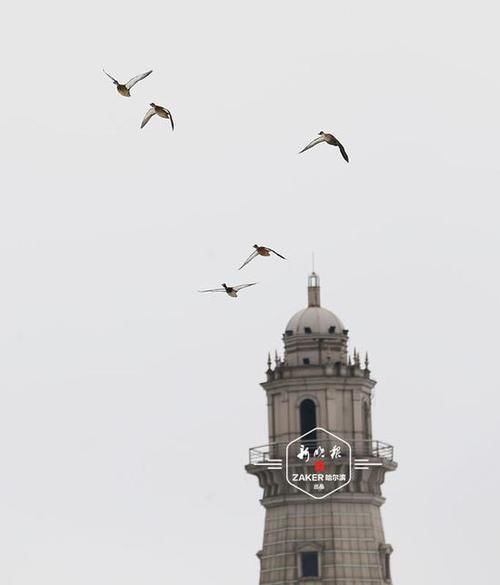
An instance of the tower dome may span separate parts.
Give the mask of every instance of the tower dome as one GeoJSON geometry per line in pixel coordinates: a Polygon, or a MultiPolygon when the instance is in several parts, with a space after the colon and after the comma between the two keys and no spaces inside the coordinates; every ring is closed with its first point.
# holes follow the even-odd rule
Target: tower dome
{"type": "Polygon", "coordinates": [[[315,334],[326,335],[336,332],[340,333],[344,330],[344,326],[338,317],[334,313],[323,307],[307,307],[294,314],[287,324],[286,329],[287,335],[315,334]]]}
{"type": "Polygon", "coordinates": [[[286,360],[289,365],[320,365],[330,361],[334,363],[338,361],[345,363],[347,355],[347,332],[342,322],[334,313],[320,305],[320,284],[319,277],[314,271],[308,278],[308,306],[293,315],[286,326],[284,338],[286,360]]]}

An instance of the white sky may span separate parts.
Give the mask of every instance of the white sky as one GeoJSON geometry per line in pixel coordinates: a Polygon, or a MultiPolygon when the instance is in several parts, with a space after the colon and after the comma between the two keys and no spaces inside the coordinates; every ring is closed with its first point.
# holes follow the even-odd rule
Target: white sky
{"type": "Polygon", "coordinates": [[[394,444],[400,468],[386,479],[383,515],[387,541],[394,545],[393,574],[395,585],[488,583],[497,572],[499,508],[498,503],[499,386],[497,377],[499,320],[498,152],[500,87],[498,75],[498,8],[491,2],[258,1],[250,2],[46,2],[9,3],[0,23],[3,81],[0,115],[1,204],[0,213],[0,447],[0,584],[5,585],[256,584],[264,518],[257,482],[244,472],[248,447],[268,442],[263,382],[267,351],[277,349],[288,318],[305,304],[311,252],[315,251],[324,305],[336,312],[351,331],[351,345],[370,352],[373,376],[378,380],[374,410],[375,438],[394,444]],[[336,149],[321,145],[299,157],[297,152],[321,130],[336,133],[352,159],[347,166],[336,149]],[[154,73],[134,88],[130,100],[119,96],[100,68],[123,80],[153,67],[154,73]],[[241,272],[236,270],[256,242],[271,245],[289,259],[258,259],[241,272]],[[177,130],[156,117],[140,132],[138,128],[150,100],[172,109],[177,130]],[[236,300],[223,295],[198,295],[196,289],[259,280],[236,300]],[[186,469],[197,474],[197,482],[182,480],[186,469]]]}

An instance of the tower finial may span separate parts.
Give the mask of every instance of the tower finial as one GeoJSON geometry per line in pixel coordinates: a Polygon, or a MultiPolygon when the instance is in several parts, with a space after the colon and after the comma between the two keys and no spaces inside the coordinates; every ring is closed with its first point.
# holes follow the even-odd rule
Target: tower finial
{"type": "Polygon", "coordinates": [[[368,369],[369,365],[369,361],[368,352],[366,352],[365,354],[365,358],[364,365],[365,363],[365,368],[368,369]]]}
{"type": "Polygon", "coordinates": [[[268,352],[268,361],[267,359],[268,370],[272,369],[271,368],[272,363],[271,359],[270,352],[268,352]]]}

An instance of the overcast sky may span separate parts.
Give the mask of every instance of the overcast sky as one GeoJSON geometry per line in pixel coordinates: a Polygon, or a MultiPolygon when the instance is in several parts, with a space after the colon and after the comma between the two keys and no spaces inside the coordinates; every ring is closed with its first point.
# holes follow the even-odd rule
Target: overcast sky
{"type": "Polygon", "coordinates": [[[264,1],[34,2],[9,3],[0,23],[3,80],[0,115],[1,204],[0,218],[0,584],[9,585],[257,584],[264,514],[256,479],[244,473],[248,447],[267,442],[265,395],[262,389],[267,351],[279,349],[287,320],[305,305],[312,250],[321,279],[323,305],[334,311],[350,330],[351,346],[370,353],[372,374],[378,382],[373,410],[375,438],[394,444],[399,470],[387,476],[383,514],[387,542],[392,543],[394,584],[470,585],[498,574],[499,392],[498,152],[500,87],[498,72],[498,9],[492,2],[434,1],[264,1]],[[346,165],[337,149],[323,144],[301,155],[296,153],[322,130],[333,132],[344,144],[352,161],[346,165]],[[155,72],[132,90],[132,98],[120,97],[101,67],[122,81],[150,68],[155,72]],[[257,259],[240,272],[236,271],[255,243],[270,245],[289,259],[257,259]],[[199,295],[196,289],[259,281],[235,300],[223,295],[199,295]],[[157,117],[138,129],[151,100],[172,110],[177,129],[157,117]]]}

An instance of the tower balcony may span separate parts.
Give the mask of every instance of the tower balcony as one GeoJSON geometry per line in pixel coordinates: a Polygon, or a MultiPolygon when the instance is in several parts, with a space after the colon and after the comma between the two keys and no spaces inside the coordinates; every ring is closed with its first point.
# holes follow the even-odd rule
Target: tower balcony
{"type": "MultiPolygon", "coordinates": [[[[358,458],[362,457],[372,459],[382,460],[389,464],[394,462],[394,449],[392,445],[376,440],[355,440],[353,441],[346,441],[350,444],[353,458],[358,458]]],[[[272,464],[273,460],[281,459],[284,460],[286,456],[286,448],[289,443],[283,442],[278,442],[249,448],[249,465],[263,465],[267,463],[272,464]]],[[[316,440],[300,441],[312,453],[319,443],[316,440]]]]}
{"type": "MultiPolygon", "coordinates": [[[[348,442],[351,448],[350,458],[347,449],[335,454],[335,464],[339,474],[349,474],[351,480],[335,494],[336,499],[342,498],[346,501],[364,501],[380,505],[384,501],[381,491],[386,472],[396,470],[397,464],[393,458],[393,446],[377,440],[353,440],[348,442]]],[[[278,442],[249,448],[249,462],[245,467],[247,472],[257,477],[260,485],[264,490],[262,503],[266,506],[273,505],[281,505],[283,497],[305,498],[309,500],[309,495],[298,493],[295,487],[289,484],[284,473],[287,454],[287,446],[291,443],[278,442]]],[[[293,468],[293,473],[304,474],[311,473],[311,464],[315,464],[319,457],[333,457],[331,449],[338,445],[337,439],[329,442],[321,438],[321,445],[315,440],[300,441],[300,456],[295,452],[287,463],[288,473],[293,468]],[[323,455],[317,455],[320,448],[323,455]],[[310,454],[304,457],[306,451],[310,454]]]]}

